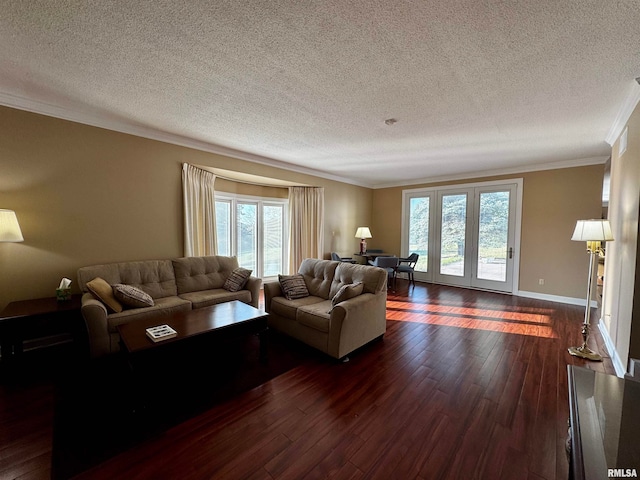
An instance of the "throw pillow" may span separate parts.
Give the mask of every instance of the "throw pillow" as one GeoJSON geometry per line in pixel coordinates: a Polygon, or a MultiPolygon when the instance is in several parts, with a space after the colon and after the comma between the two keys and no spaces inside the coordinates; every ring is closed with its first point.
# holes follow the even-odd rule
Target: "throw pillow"
{"type": "Polygon", "coordinates": [[[111,310],[116,313],[121,312],[123,308],[114,295],[112,287],[104,279],[97,277],[86,284],[87,289],[111,310]]]}
{"type": "Polygon", "coordinates": [[[357,283],[343,285],[336,293],[332,299],[332,309],[339,303],[349,299],[353,298],[362,294],[364,287],[363,283],[359,282],[355,282],[357,283]]]}
{"type": "Polygon", "coordinates": [[[278,277],[281,288],[286,298],[290,300],[307,297],[309,294],[307,287],[304,281],[304,277],[300,274],[297,274],[289,276],[279,275],[278,277]]]}
{"type": "Polygon", "coordinates": [[[245,285],[253,271],[240,267],[234,269],[224,283],[223,288],[231,292],[235,292],[241,290],[245,285]]]}
{"type": "Polygon", "coordinates": [[[154,300],[150,295],[138,288],[130,285],[121,284],[117,284],[113,286],[114,297],[122,303],[127,306],[135,308],[140,308],[154,306],[154,300]]]}

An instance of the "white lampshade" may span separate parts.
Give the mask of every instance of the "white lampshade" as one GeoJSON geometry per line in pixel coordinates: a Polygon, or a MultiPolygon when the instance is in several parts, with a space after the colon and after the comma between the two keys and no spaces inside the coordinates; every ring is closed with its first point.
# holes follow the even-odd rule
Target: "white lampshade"
{"type": "Polygon", "coordinates": [[[614,241],[610,225],[608,220],[600,219],[592,219],[590,220],[578,220],[571,240],[578,241],[614,241]]]}
{"type": "Polygon", "coordinates": [[[369,227],[358,227],[355,236],[357,238],[365,239],[368,238],[372,238],[372,236],[369,227]]]}
{"type": "Polygon", "coordinates": [[[20,242],[24,241],[18,221],[15,212],[11,210],[0,209],[0,242],[20,242]]]}

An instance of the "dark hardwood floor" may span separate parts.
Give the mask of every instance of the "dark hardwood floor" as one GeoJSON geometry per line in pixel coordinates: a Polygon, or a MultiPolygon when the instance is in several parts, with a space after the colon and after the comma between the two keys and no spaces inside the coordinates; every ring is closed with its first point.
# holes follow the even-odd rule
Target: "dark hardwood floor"
{"type": "MultiPolygon", "coordinates": [[[[383,340],[372,343],[352,355],[348,364],[311,354],[296,367],[266,383],[207,410],[80,474],[77,479],[151,478],[210,479],[354,479],[361,478],[400,479],[566,479],[568,472],[565,446],[568,413],[567,364],[577,364],[608,373],[614,373],[609,357],[601,363],[586,362],[568,355],[566,347],[579,344],[583,308],[504,295],[423,284],[411,288],[400,279],[395,293],[390,293],[387,306],[388,330],[383,340]]],[[[50,477],[55,386],[46,375],[40,378],[0,383],[0,478],[40,479],[50,477]]],[[[597,327],[592,330],[593,347],[606,356],[597,327]]]]}

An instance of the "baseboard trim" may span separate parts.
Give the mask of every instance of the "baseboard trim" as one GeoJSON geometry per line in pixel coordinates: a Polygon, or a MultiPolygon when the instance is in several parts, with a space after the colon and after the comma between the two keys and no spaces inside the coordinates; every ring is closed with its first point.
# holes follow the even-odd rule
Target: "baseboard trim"
{"type": "Polygon", "coordinates": [[[617,377],[624,378],[626,373],[627,373],[615,348],[614,344],[604,323],[603,319],[600,320],[598,327],[604,341],[605,345],[613,364],[617,377]]]}
{"type": "MultiPolygon", "coordinates": [[[[519,290],[514,294],[517,296],[560,303],[573,305],[584,306],[586,305],[586,299],[582,298],[578,298],[561,296],[556,295],[546,294],[535,292],[523,291],[519,290]]],[[[597,302],[592,300],[591,305],[592,308],[597,308],[597,302]]]]}

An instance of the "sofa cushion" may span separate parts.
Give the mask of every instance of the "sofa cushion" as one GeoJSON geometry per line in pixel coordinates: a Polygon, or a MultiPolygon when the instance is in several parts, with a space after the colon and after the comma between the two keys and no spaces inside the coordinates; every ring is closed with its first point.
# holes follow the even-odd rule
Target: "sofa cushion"
{"type": "Polygon", "coordinates": [[[236,292],[230,292],[225,289],[213,289],[196,292],[191,292],[180,295],[180,298],[190,301],[192,304],[193,308],[200,308],[221,303],[237,300],[250,304],[251,300],[251,293],[247,290],[240,290],[236,292]]]}
{"type": "Polygon", "coordinates": [[[226,280],[239,265],[236,257],[216,256],[203,256],[201,257],[186,257],[174,259],[172,261],[175,274],[178,294],[222,288],[226,280]]]}
{"type": "Polygon", "coordinates": [[[109,315],[107,319],[107,330],[112,333],[117,333],[117,326],[123,324],[142,319],[151,318],[158,318],[159,324],[162,323],[162,316],[179,312],[191,310],[192,307],[190,302],[175,296],[156,299],[153,307],[140,308],[123,310],[122,312],[109,315]]]}
{"type": "Polygon", "coordinates": [[[230,292],[236,292],[242,289],[245,285],[253,270],[246,269],[241,267],[238,267],[232,271],[230,275],[226,280],[223,286],[224,289],[230,292]]]}
{"type": "Polygon", "coordinates": [[[130,285],[118,284],[113,286],[113,291],[115,298],[123,304],[130,307],[139,308],[149,307],[154,305],[154,301],[150,295],[139,289],[130,285]]]}
{"type": "Polygon", "coordinates": [[[83,267],[78,270],[78,279],[81,290],[85,292],[88,281],[96,277],[102,277],[109,285],[120,284],[132,285],[144,291],[154,299],[177,295],[175,276],[171,260],[152,260],[146,261],[127,262],[83,267]]]}
{"type": "Polygon", "coordinates": [[[349,264],[343,262],[339,262],[335,271],[330,291],[331,298],[335,295],[342,286],[346,284],[351,284],[359,282],[363,283],[363,293],[379,293],[385,289],[386,279],[386,275],[381,275],[379,271],[374,267],[366,265],[349,264]]]}
{"type": "Polygon", "coordinates": [[[301,324],[322,332],[329,332],[330,316],[328,312],[331,307],[331,300],[325,300],[311,305],[301,306],[297,311],[296,320],[301,324]]]}
{"type": "Polygon", "coordinates": [[[326,300],[319,297],[311,296],[304,297],[299,299],[289,300],[284,297],[278,296],[280,297],[274,297],[271,302],[270,313],[284,317],[292,320],[296,320],[297,309],[304,306],[322,302],[326,300]]]}
{"type": "MultiPolygon", "coordinates": [[[[330,290],[336,269],[340,262],[308,258],[303,261],[299,268],[298,273],[303,275],[307,287],[311,295],[320,297],[324,299],[331,299],[330,290]]],[[[354,282],[345,282],[349,284],[354,282]]]]}
{"type": "Polygon", "coordinates": [[[301,274],[289,275],[291,276],[278,275],[279,282],[284,296],[289,300],[303,298],[309,296],[309,292],[305,283],[305,279],[301,274]]]}
{"type": "Polygon", "coordinates": [[[364,285],[360,282],[355,282],[357,283],[343,285],[333,297],[331,301],[331,309],[339,303],[355,297],[363,293],[364,285]]]}
{"type": "Polygon", "coordinates": [[[99,277],[97,277],[86,283],[87,289],[104,304],[113,312],[119,313],[123,310],[123,306],[115,297],[111,285],[103,279],[99,277]]]}

